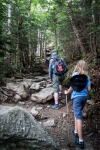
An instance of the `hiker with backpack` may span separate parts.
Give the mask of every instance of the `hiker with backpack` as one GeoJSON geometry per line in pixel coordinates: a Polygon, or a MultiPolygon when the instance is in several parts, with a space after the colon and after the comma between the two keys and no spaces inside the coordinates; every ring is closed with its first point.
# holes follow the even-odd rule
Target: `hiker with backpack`
{"type": "Polygon", "coordinates": [[[84,148],[83,134],[82,125],[82,121],[83,117],[82,115],[82,111],[86,103],[88,97],[88,93],[91,89],[91,85],[90,78],[88,74],[88,67],[87,63],[83,60],[80,60],[77,64],[72,75],[72,78],[70,80],[70,88],[63,93],[68,94],[72,93],[71,94],[71,98],[73,103],[74,116],[75,120],[75,129],[71,132],[74,134],[75,138],[75,145],[76,145],[81,148],[84,148]]]}
{"type": "Polygon", "coordinates": [[[54,94],[54,99],[55,103],[52,107],[52,109],[59,109],[59,98],[62,98],[62,83],[66,76],[66,72],[68,71],[68,68],[63,58],[60,58],[56,52],[54,54],[53,52],[51,59],[49,63],[49,74],[50,82],[53,82],[54,94]]]}

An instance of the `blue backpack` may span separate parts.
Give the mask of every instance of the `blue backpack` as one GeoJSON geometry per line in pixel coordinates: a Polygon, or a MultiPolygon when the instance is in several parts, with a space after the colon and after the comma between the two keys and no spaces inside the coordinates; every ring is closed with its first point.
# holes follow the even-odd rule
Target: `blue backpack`
{"type": "Polygon", "coordinates": [[[66,73],[66,68],[64,62],[65,61],[61,58],[54,58],[52,64],[53,62],[53,73],[56,75],[64,75],[62,74],[66,73]]]}

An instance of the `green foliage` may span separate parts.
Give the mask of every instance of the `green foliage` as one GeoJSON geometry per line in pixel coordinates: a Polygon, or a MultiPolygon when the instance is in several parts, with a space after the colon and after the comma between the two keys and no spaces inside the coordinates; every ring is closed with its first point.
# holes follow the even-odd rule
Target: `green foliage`
{"type": "Polygon", "coordinates": [[[69,89],[70,84],[69,86],[69,82],[71,77],[66,77],[63,82],[63,85],[67,86],[69,89]]]}
{"type": "MultiPolygon", "coordinates": [[[[75,30],[76,29],[84,47],[86,52],[86,54],[91,52],[91,54],[96,46],[97,54],[100,54],[100,47],[99,49],[100,42],[100,38],[99,34],[100,28],[100,14],[99,9],[100,7],[99,2],[90,3],[89,1],[85,1],[81,0],[80,1],[74,0],[70,3],[67,2],[69,1],[63,0],[37,0],[39,1],[33,0],[32,1],[31,6],[28,0],[14,1],[12,1],[11,6],[12,7],[11,12],[11,25],[9,28],[12,34],[7,37],[7,29],[8,16],[7,12],[8,8],[8,1],[4,0],[0,0],[0,8],[1,6],[0,13],[0,57],[5,59],[6,61],[6,57],[7,51],[10,55],[14,54],[16,58],[11,58],[11,63],[15,62],[17,67],[27,67],[29,64],[29,44],[31,44],[31,53],[33,60],[37,47],[37,43],[41,44],[41,49],[44,42],[45,42],[47,47],[51,42],[54,47],[54,51],[58,51],[59,55],[62,57],[66,57],[66,53],[67,54],[67,58],[70,57],[74,58],[75,61],[76,57],[79,59],[81,55],[80,51],[81,47],[79,44],[79,40],[77,41],[75,30]],[[78,50],[79,54],[80,52],[80,56],[76,56],[78,50]],[[39,38],[38,34],[42,35],[39,38]],[[7,47],[9,47],[9,50],[7,50],[7,47]],[[29,13],[29,9],[30,11],[30,16],[29,13]],[[73,24],[71,21],[72,18],[73,24]],[[29,33],[30,35],[30,40],[29,37],[29,33]]],[[[100,59],[94,59],[94,64],[100,63],[100,59]]]]}
{"type": "Polygon", "coordinates": [[[95,96],[96,90],[94,88],[90,90],[92,91],[89,92],[89,97],[93,99],[95,98],[95,96]]]}
{"type": "Polygon", "coordinates": [[[94,116],[95,115],[99,115],[100,108],[99,104],[95,104],[92,112],[94,116]]]}
{"type": "Polygon", "coordinates": [[[100,58],[97,58],[93,59],[94,64],[99,64],[100,62],[100,58]]]}
{"type": "Polygon", "coordinates": [[[6,38],[5,35],[3,31],[4,27],[5,15],[5,10],[4,12],[5,6],[2,0],[0,2],[0,57],[4,57],[5,53],[6,47],[5,45],[7,41],[6,42],[6,38]]]}

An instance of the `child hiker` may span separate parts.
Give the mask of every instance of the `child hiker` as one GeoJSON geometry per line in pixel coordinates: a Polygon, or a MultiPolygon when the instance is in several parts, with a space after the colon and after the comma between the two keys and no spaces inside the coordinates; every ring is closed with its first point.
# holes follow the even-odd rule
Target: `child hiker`
{"type": "Polygon", "coordinates": [[[82,127],[82,119],[83,119],[82,115],[82,111],[86,103],[88,95],[88,93],[91,89],[91,85],[90,78],[88,75],[88,67],[87,63],[83,60],[80,60],[77,64],[72,75],[72,78],[70,80],[70,87],[69,89],[64,91],[64,94],[68,94],[71,93],[71,98],[73,103],[73,107],[75,120],[75,129],[71,132],[74,134],[75,138],[75,145],[76,145],[81,148],[84,148],[83,132],[82,127]]]}

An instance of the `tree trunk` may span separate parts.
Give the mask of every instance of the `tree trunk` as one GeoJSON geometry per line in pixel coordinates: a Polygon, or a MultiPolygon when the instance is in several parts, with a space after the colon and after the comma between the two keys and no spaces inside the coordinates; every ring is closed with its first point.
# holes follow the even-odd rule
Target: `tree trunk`
{"type": "Polygon", "coordinates": [[[75,24],[73,12],[71,8],[71,2],[73,1],[69,0],[68,3],[68,8],[70,20],[74,31],[76,37],[79,45],[80,46],[81,54],[84,54],[85,53],[85,49],[83,45],[82,40],[81,40],[79,32],[75,24]]]}
{"type": "Polygon", "coordinates": [[[8,42],[7,48],[8,52],[6,52],[6,61],[7,65],[10,65],[10,63],[11,59],[10,61],[11,57],[9,52],[10,48],[11,48],[9,43],[10,43],[11,29],[11,18],[12,6],[12,2],[13,1],[9,0],[8,7],[8,31],[7,29],[8,42]]]}
{"type": "MultiPolygon", "coordinates": [[[[94,0],[92,4],[92,8],[93,12],[92,10],[92,16],[93,20],[92,20],[94,24],[94,26],[95,28],[96,26],[97,30],[100,25],[100,13],[99,9],[100,1],[96,0],[94,0]]],[[[98,39],[99,39],[99,37],[100,33],[97,31],[99,30],[95,31],[94,30],[93,37],[93,52],[95,56],[99,55],[100,57],[100,52],[98,51],[99,49],[99,45],[98,44],[100,43],[98,39]]]]}
{"type": "Polygon", "coordinates": [[[31,0],[29,0],[29,4],[28,15],[28,25],[29,29],[28,32],[28,40],[29,44],[28,42],[29,53],[28,58],[29,56],[29,68],[31,65],[32,52],[31,39],[31,26],[30,13],[31,4],[31,0]]]}
{"type": "Polygon", "coordinates": [[[55,44],[57,51],[58,54],[57,43],[57,35],[56,26],[54,30],[55,36],[55,44]]]}

